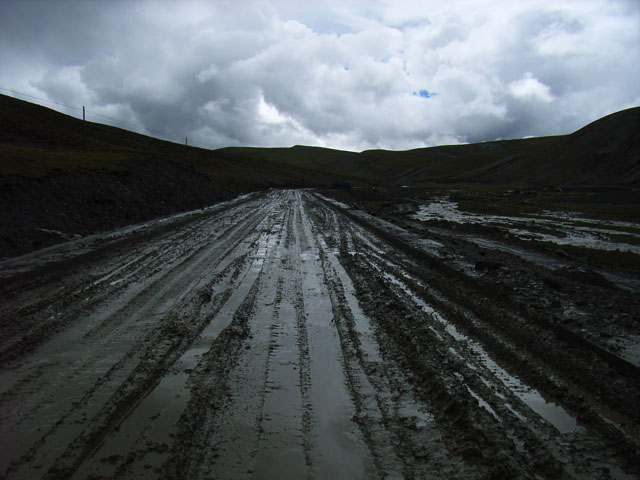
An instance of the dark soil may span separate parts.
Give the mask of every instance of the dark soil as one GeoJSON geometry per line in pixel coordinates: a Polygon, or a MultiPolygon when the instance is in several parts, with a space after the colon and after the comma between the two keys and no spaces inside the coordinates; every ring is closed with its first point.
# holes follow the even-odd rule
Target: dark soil
{"type": "Polygon", "coordinates": [[[0,194],[0,257],[11,257],[32,251],[76,237],[117,228],[172,214],[204,207],[229,198],[233,195],[217,186],[209,177],[187,166],[175,163],[165,164],[160,168],[151,161],[129,161],[124,164],[129,170],[119,171],[76,169],[38,178],[28,178],[13,176],[3,178],[0,194]]]}

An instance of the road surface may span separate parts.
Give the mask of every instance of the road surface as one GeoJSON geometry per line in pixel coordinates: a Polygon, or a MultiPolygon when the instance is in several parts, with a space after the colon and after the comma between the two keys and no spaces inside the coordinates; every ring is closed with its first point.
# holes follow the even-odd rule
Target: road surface
{"type": "Polygon", "coordinates": [[[633,410],[624,400],[610,403],[606,388],[635,388],[638,380],[614,373],[606,382],[601,376],[612,368],[590,353],[584,355],[539,323],[527,321],[516,309],[479,287],[473,277],[461,278],[430,254],[428,241],[419,255],[402,237],[332,203],[310,191],[273,191],[243,197],[211,208],[46,249],[1,263],[2,290],[0,353],[0,474],[8,479],[163,478],[224,479],[355,478],[638,478],[638,439],[633,410]]]}

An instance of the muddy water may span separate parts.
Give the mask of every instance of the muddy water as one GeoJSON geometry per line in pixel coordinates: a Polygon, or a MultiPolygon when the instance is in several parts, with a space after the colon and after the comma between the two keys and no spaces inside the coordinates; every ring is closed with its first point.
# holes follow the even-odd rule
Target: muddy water
{"type": "MultiPolygon", "coordinates": [[[[554,405],[492,358],[478,341],[464,334],[409,287],[422,281],[404,270],[405,256],[305,192],[276,191],[189,217],[177,228],[154,232],[155,225],[144,226],[145,239],[136,243],[136,231],[127,231],[129,249],[108,247],[117,234],[82,249],[103,249],[75,271],[64,260],[67,253],[76,259],[73,246],[45,253],[42,262],[51,270],[62,257],[59,275],[36,286],[40,304],[16,291],[1,311],[23,316],[32,325],[53,325],[60,330],[9,362],[0,373],[0,465],[5,478],[261,478],[476,478],[500,475],[492,461],[498,454],[513,476],[556,478],[536,467],[551,449],[566,477],[594,477],[597,468],[628,472],[608,458],[607,440],[581,428],[562,405],[554,405]],[[461,365],[454,374],[435,371],[433,385],[415,375],[416,358],[404,359],[405,349],[391,338],[388,311],[370,311],[362,287],[393,305],[404,303],[429,323],[432,341],[419,346],[422,361],[461,365]],[[454,388],[454,381],[464,386],[458,413],[437,406],[441,387],[454,388]],[[497,450],[489,451],[468,432],[478,427],[497,450]],[[584,456],[574,456],[562,439],[570,435],[584,456]],[[471,418],[478,424],[460,428],[463,418],[471,418]],[[353,263],[360,265],[364,274],[354,274],[353,263]]],[[[37,254],[8,268],[6,276],[38,267],[37,254]]],[[[0,336],[19,344],[20,337],[0,336]]]]}
{"type": "MultiPolygon", "coordinates": [[[[125,457],[138,444],[143,444],[151,441],[161,444],[168,444],[175,433],[175,426],[189,399],[189,390],[186,385],[189,374],[195,367],[213,339],[231,323],[233,315],[246,296],[257,277],[263,259],[259,256],[253,262],[251,267],[236,284],[222,282],[214,288],[221,294],[226,291],[231,292],[227,301],[186,352],[183,353],[171,370],[135,408],[105,441],[92,456],[92,463],[86,462],[85,467],[78,470],[77,478],[83,478],[90,474],[110,475],[115,472],[117,464],[109,464],[109,458],[125,457]]],[[[136,463],[152,461],[155,452],[149,452],[137,459],[136,463]]],[[[131,466],[129,472],[133,471],[136,475],[144,473],[131,466]]]]}
{"type": "MultiPolygon", "coordinates": [[[[189,242],[180,243],[182,257],[169,255],[156,256],[141,252],[151,275],[129,284],[127,289],[97,307],[75,327],[55,336],[34,353],[32,361],[21,364],[15,369],[3,371],[1,383],[5,389],[2,407],[3,420],[2,428],[12,440],[4,446],[2,460],[7,462],[23,454],[36,457],[15,472],[16,477],[36,478],[49,468],[55,456],[63,454],[67,445],[85,429],[87,420],[99,412],[101,405],[108,401],[118,383],[124,381],[140,359],[137,347],[159,318],[171,312],[171,305],[180,305],[181,298],[193,290],[198,282],[206,283],[213,253],[226,252],[231,260],[234,256],[223,242],[205,249],[198,249],[196,242],[206,241],[209,235],[197,235],[189,242]],[[35,395],[29,395],[19,404],[10,399],[26,388],[33,388],[38,385],[35,395]],[[47,448],[36,450],[31,446],[37,438],[47,448]],[[161,259],[162,268],[158,269],[156,259],[161,259]]],[[[112,268],[121,277],[144,268],[125,258],[122,265],[113,264],[112,268]]],[[[114,276],[109,273],[91,282],[92,286],[101,285],[114,276]]]]}
{"type": "MultiPolygon", "coordinates": [[[[457,345],[449,347],[455,356],[463,358],[458,349],[468,349],[475,353],[474,360],[478,360],[518,397],[528,406],[551,424],[561,433],[567,433],[573,431],[577,428],[577,420],[556,403],[546,401],[538,391],[512,375],[497,364],[480,344],[462,333],[439,313],[421,299],[403,282],[389,272],[381,272],[389,281],[400,288],[415,304],[432,318],[444,326],[446,332],[455,339],[457,345]]],[[[466,385],[473,397],[478,400],[481,405],[497,418],[496,414],[486,401],[466,385]]]]}
{"type": "Polygon", "coordinates": [[[290,302],[282,301],[279,306],[272,328],[273,342],[270,346],[269,370],[267,375],[263,408],[262,434],[258,443],[258,451],[255,461],[255,478],[299,478],[305,476],[307,471],[304,452],[304,435],[301,430],[303,419],[303,409],[301,391],[299,387],[298,359],[299,355],[296,339],[296,314],[294,306],[290,302]]]}
{"type": "Polygon", "coordinates": [[[361,435],[356,426],[350,419],[356,414],[346,389],[346,381],[342,367],[343,362],[338,335],[334,325],[333,313],[326,286],[321,283],[322,271],[319,261],[306,262],[302,287],[305,294],[305,311],[307,312],[309,345],[311,369],[311,382],[310,395],[315,416],[315,431],[317,436],[314,440],[313,454],[322,459],[314,473],[323,478],[366,478],[367,450],[361,435]]]}
{"type": "Polygon", "coordinates": [[[571,245],[604,250],[618,250],[640,254],[640,248],[635,244],[640,237],[640,225],[627,222],[606,222],[581,217],[576,214],[547,212],[545,214],[528,217],[516,217],[470,214],[459,210],[457,203],[445,198],[434,200],[429,205],[423,205],[413,217],[421,221],[436,220],[445,220],[456,223],[466,223],[488,225],[506,226],[510,234],[525,240],[552,242],[559,245],[571,245]],[[622,233],[631,238],[635,243],[628,243],[614,240],[615,236],[622,233]],[[542,233],[533,227],[542,227],[554,233],[542,233]],[[623,230],[612,230],[607,226],[614,226],[623,230]]]}

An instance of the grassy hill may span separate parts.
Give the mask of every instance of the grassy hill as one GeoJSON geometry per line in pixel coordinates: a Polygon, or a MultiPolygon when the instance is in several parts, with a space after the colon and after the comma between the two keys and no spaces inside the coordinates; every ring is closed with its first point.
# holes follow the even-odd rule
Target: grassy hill
{"type": "Polygon", "coordinates": [[[604,117],[569,135],[498,141],[465,145],[443,146],[398,152],[378,150],[362,152],[350,171],[361,173],[368,170],[375,179],[387,179],[387,183],[412,185],[424,183],[475,183],[499,185],[519,185],[525,187],[547,184],[553,185],[607,187],[640,185],[640,108],[633,108],[604,117]]]}
{"type": "Polygon", "coordinates": [[[640,108],[633,108],[606,116],[569,135],[557,137],[552,141],[528,152],[523,152],[511,158],[501,158],[487,166],[486,170],[474,172],[475,180],[486,182],[503,182],[507,183],[520,182],[527,184],[559,184],[581,186],[608,187],[632,186],[640,184],[640,108]]]}
{"type": "Polygon", "coordinates": [[[106,125],[82,121],[46,108],[0,94],[0,181],[6,181],[12,174],[30,178],[43,178],[49,175],[75,169],[128,172],[133,164],[147,162],[159,167],[172,163],[192,168],[210,179],[216,187],[230,195],[250,190],[272,186],[293,186],[316,181],[324,184],[329,180],[319,172],[310,172],[302,166],[283,169],[280,162],[273,163],[274,155],[257,156],[238,154],[229,155],[224,149],[215,151],[186,146],[153,138],[106,125]]]}
{"type": "Polygon", "coordinates": [[[361,186],[381,186],[451,184],[517,186],[550,185],[604,187],[637,186],[640,182],[640,108],[633,108],[607,116],[570,135],[425,148],[406,151],[369,150],[359,153],[315,147],[267,148],[234,147],[210,150],[184,146],[105,125],[87,122],[12,97],[0,96],[0,256],[15,255],[62,240],[70,235],[104,230],[159,216],[204,206],[246,192],[272,187],[309,187],[329,185],[332,179],[347,179],[361,186]]]}

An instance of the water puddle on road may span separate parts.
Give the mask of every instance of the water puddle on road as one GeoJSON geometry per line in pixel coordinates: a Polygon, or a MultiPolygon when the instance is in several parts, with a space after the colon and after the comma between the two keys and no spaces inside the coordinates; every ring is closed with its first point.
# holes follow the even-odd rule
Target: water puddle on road
{"type": "MultiPolygon", "coordinates": [[[[293,304],[284,298],[275,309],[270,330],[269,355],[264,387],[264,395],[257,452],[255,455],[254,480],[276,478],[283,480],[306,477],[307,469],[303,452],[305,439],[300,427],[303,422],[303,401],[300,388],[299,355],[296,334],[296,310],[293,304]]],[[[258,312],[257,318],[268,313],[258,312]]]]}
{"type": "MultiPolygon", "coordinates": [[[[303,299],[309,343],[310,382],[309,395],[313,412],[313,437],[311,456],[314,460],[313,474],[318,478],[370,478],[373,473],[370,469],[371,461],[371,453],[359,428],[354,421],[356,409],[347,387],[345,364],[337,329],[334,323],[334,312],[325,278],[325,273],[320,254],[335,258],[338,249],[329,247],[321,236],[314,237],[309,219],[304,210],[301,210],[300,236],[310,248],[300,253],[309,258],[301,264],[303,299]]],[[[376,354],[371,350],[370,355],[376,354]]]]}
{"type": "Polygon", "coordinates": [[[500,422],[501,422],[501,418],[500,418],[492,407],[478,394],[467,385],[466,387],[468,391],[478,402],[480,406],[481,406],[489,412],[494,418],[500,422]]]}
{"type": "MultiPolygon", "coordinates": [[[[389,281],[404,291],[422,310],[444,326],[446,331],[458,342],[471,350],[482,365],[493,373],[502,383],[535,412],[550,423],[561,433],[567,433],[573,431],[577,428],[577,420],[563,408],[555,403],[546,401],[542,395],[535,389],[529,386],[510,374],[496,363],[489,355],[480,344],[462,333],[434,309],[416,296],[406,284],[388,272],[381,272],[389,281]]],[[[479,404],[483,405],[484,400],[479,404]]]]}
{"type": "MultiPolygon", "coordinates": [[[[345,299],[354,320],[354,326],[360,340],[360,348],[370,361],[381,362],[381,357],[378,346],[374,339],[375,337],[370,323],[365,315],[362,311],[357,301],[354,288],[348,275],[338,260],[336,255],[332,253],[327,253],[327,256],[339,280],[343,287],[345,295],[345,299]]],[[[327,252],[329,252],[324,239],[320,239],[320,246],[327,252]]]]}
{"type": "Polygon", "coordinates": [[[492,225],[504,228],[511,234],[523,240],[550,242],[559,245],[568,245],[603,250],[628,252],[640,254],[640,246],[636,244],[640,237],[639,231],[640,224],[625,222],[603,221],[581,217],[577,213],[559,212],[546,212],[541,215],[523,217],[473,214],[459,210],[457,202],[452,201],[447,197],[435,199],[427,205],[422,205],[419,211],[411,217],[419,221],[442,220],[460,224],[469,224],[492,225]],[[615,240],[620,235],[628,237],[631,243],[615,240]],[[541,226],[545,231],[540,231],[541,226]]]}
{"type": "Polygon", "coordinates": [[[479,237],[460,235],[456,235],[457,237],[474,243],[486,249],[503,251],[517,256],[525,260],[553,270],[563,268],[569,266],[569,264],[551,256],[533,251],[523,249],[485,238],[479,237]]]}
{"type": "MultiPolygon", "coordinates": [[[[176,425],[190,398],[187,382],[190,374],[218,336],[233,321],[233,316],[255,282],[263,266],[266,256],[277,240],[277,231],[270,234],[264,232],[258,240],[257,253],[251,256],[252,260],[251,264],[223,306],[190,347],[173,366],[172,371],[161,379],[124,419],[124,420],[105,440],[93,454],[95,460],[84,464],[78,471],[75,478],[84,478],[88,473],[114,474],[119,462],[110,462],[111,459],[123,458],[137,447],[144,452],[144,463],[152,466],[162,462],[164,449],[171,444],[176,425]]],[[[216,290],[220,293],[233,286],[221,281],[216,290]]],[[[130,467],[133,471],[143,462],[138,459],[130,467]]],[[[144,469],[136,473],[144,474],[144,469]]]]}
{"type": "MultiPolygon", "coordinates": [[[[509,374],[492,360],[485,351],[479,352],[481,361],[493,373],[518,397],[534,411],[544,418],[555,427],[561,433],[566,433],[574,431],[577,427],[577,420],[572,416],[562,407],[552,402],[547,401],[538,391],[528,386],[515,377],[509,374]]],[[[517,415],[515,411],[511,409],[513,413],[517,415]]]]}
{"type": "Polygon", "coordinates": [[[320,280],[322,273],[320,265],[315,263],[306,266],[303,275],[303,286],[309,343],[310,367],[310,397],[313,405],[314,437],[312,456],[314,460],[314,473],[320,478],[367,478],[368,474],[367,469],[369,452],[357,426],[353,421],[355,410],[347,389],[339,340],[333,321],[333,312],[325,286],[320,280]]]}

